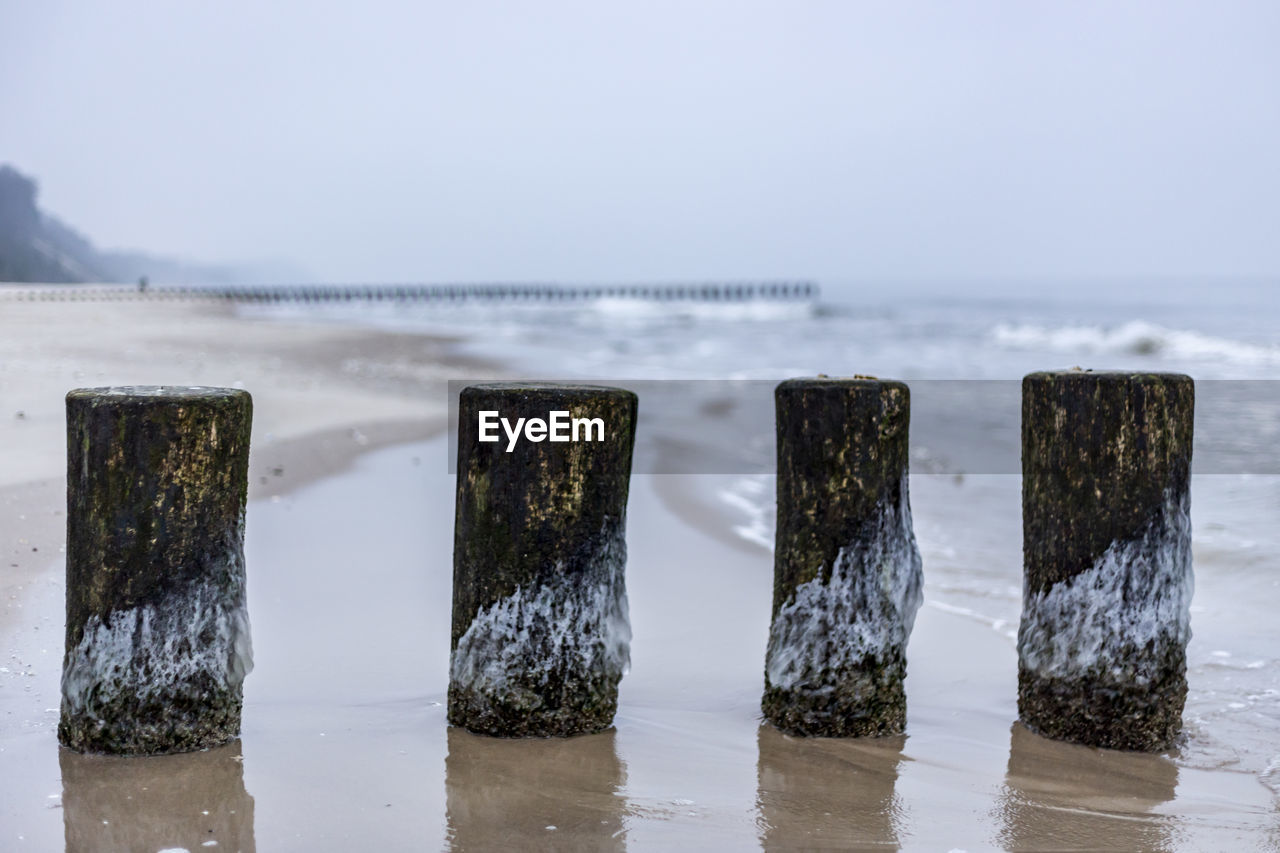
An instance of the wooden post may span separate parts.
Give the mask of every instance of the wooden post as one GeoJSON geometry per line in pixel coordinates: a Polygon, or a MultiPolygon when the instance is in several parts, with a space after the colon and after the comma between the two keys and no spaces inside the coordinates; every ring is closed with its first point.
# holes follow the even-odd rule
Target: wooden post
{"type": "Polygon", "coordinates": [[[559,736],[603,730],[611,725],[616,708],[618,683],[629,663],[630,631],[625,587],[625,517],[637,407],[636,394],[617,388],[555,384],[501,383],[468,386],[460,393],[449,720],[474,732],[502,736],[559,736]],[[570,424],[578,440],[556,441],[551,422],[557,411],[588,423],[570,424]],[[543,429],[530,428],[513,440],[493,419],[506,419],[509,425],[540,418],[543,429]]]}
{"type": "Polygon", "coordinates": [[[1169,749],[1179,732],[1187,688],[1185,649],[1190,636],[1189,609],[1193,589],[1189,495],[1194,399],[1194,382],[1186,375],[1075,371],[1033,373],[1024,378],[1022,426],[1024,556],[1023,612],[1019,634],[1019,713],[1024,724],[1048,737],[1101,747],[1150,751],[1169,749]]]}
{"type": "Polygon", "coordinates": [[[885,735],[903,732],[905,725],[905,648],[921,598],[922,565],[912,529],[908,492],[909,389],[904,383],[867,378],[839,379],[821,377],[786,381],[777,387],[777,522],[772,622],[765,667],[764,716],[777,727],[792,734],[831,736],[885,735]]]}
{"type": "Polygon", "coordinates": [[[252,664],[245,594],[243,539],[252,402],[249,393],[231,389],[164,386],[79,389],[67,394],[68,465],[67,614],[59,740],[79,752],[154,754],[202,749],[232,740],[240,728],[243,681],[252,664]]]}

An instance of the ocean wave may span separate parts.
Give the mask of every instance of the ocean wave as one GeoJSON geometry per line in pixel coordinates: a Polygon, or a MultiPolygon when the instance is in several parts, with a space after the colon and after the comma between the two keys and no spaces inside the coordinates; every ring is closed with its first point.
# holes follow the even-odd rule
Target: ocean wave
{"type": "Polygon", "coordinates": [[[998,345],[1013,349],[1046,349],[1054,351],[1087,354],[1120,354],[1184,360],[1221,362],[1254,366],[1280,364],[1280,346],[1255,344],[1242,341],[1208,335],[1196,331],[1172,329],[1138,319],[1113,327],[1082,325],[1052,327],[1033,324],[999,324],[992,330],[992,338],[998,345]]]}
{"type": "Polygon", "coordinates": [[[737,522],[732,527],[734,534],[747,541],[773,552],[775,541],[773,517],[776,510],[773,479],[771,475],[747,475],[736,479],[717,492],[718,499],[733,511],[737,522]]]}
{"type": "Polygon", "coordinates": [[[761,322],[803,320],[814,316],[816,303],[806,300],[780,300],[758,299],[734,301],[669,301],[603,297],[584,304],[579,309],[585,314],[603,315],[611,320],[643,323],[674,320],[678,321],[761,322]]]}

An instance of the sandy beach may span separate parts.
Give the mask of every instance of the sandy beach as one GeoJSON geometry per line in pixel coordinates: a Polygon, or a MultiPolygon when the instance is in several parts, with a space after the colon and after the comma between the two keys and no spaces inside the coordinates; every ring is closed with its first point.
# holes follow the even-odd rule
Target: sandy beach
{"type": "MultiPolygon", "coordinates": [[[[925,597],[909,647],[907,735],[848,741],[788,737],[759,721],[773,554],[704,497],[740,487],[734,475],[636,474],[628,508],[627,582],[634,639],[613,731],[563,740],[502,741],[471,735],[446,724],[454,486],[448,467],[446,381],[514,372],[445,336],[241,317],[225,306],[195,302],[0,303],[0,641],[0,850],[423,850],[555,849],[1280,850],[1272,717],[1275,702],[1228,713],[1230,678],[1255,679],[1274,665],[1191,679],[1188,746],[1172,755],[1132,755],[1048,742],[1017,725],[1015,632],[1021,564],[1020,491],[1017,476],[913,475],[910,491],[926,576],[925,597]],[[80,756],[60,748],[55,737],[62,644],[65,440],[62,397],[73,386],[168,383],[242,386],[254,395],[255,417],[246,549],[256,667],[247,680],[241,740],[204,753],[141,759],[80,756]],[[964,606],[970,577],[1008,594],[983,609],[964,606]]],[[[1214,583],[1216,539],[1197,539],[1197,561],[1210,567],[1197,593],[1200,624],[1189,656],[1197,673],[1230,644],[1229,597],[1214,583]]],[[[1233,484],[1201,487],[1203,520],[1231,533],[1233,484]]],[[[1271,595],[1270,555],[1261,555],[1252,591],[1271,595]]],[[[1271,477],[1248,493],[1278,501],[1271,477]]]]}

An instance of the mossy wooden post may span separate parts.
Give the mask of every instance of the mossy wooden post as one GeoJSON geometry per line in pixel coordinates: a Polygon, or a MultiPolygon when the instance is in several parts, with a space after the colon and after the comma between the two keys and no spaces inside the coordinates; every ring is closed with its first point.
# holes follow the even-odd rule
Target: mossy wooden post
{"type": "Polygon", "coordinates": [[[76,751],[143,755],[202,749],[232,740],[240,729],[243,679],[252,665],[245,595],[243,539],[252,404],[249,393],[233,389],[148,386],[72,390],[67,396],[68,468],[68,530],[66,568],[66,633],[59,740],[76,751]]]}
{"type": "Polygon", "coordinates": [[[820,378],[783,381],[776,390],[777,468],[777,516],[772,623],[767,650],[762,708],[766,718],[783,731],[800,735],[857,736],[901,733],[905,727],[905,648],[921,599],[922,569],[911,521],[908,491],[909,391],[905,383],[864,378],[820,378]]]}
{"type": "Polygon", "coordinates": [[[1018,642],[1020,719],[1033,730],[1052,738],[1101,747],[1148,751],[1169,749],[1179,732],[1187,687],[1185,649],[1190,636],[1189,609],[1193,589],[1189,497],[1194,395],[1192,378],[1179,374],[1072,371],[1030,373],[1023,381],[1022,441],[1024,550],[1023,610],[1018,642]]]}
{"type": "Polygon", "coordinates": [[[617,686],[629,662],[630,633],[625,588],[625,519],[637,406],[636,394],[617,388],[539,383],[497,383],[468,386],[460,393],[458,440],[449,721],[472,731],[497,736],[564,736],[602,730],[610,726],[616,709],[617,686]],[[481,441],[479,417],[489,411],[515,425],[520,418],[548,420],[553,412],[567,412],[572,419],[599,419],[599,430],[588,424],[575,441],[531,440],[523,433],[513,445],[503,428],[496,428],[497,441],[481,441]]]}

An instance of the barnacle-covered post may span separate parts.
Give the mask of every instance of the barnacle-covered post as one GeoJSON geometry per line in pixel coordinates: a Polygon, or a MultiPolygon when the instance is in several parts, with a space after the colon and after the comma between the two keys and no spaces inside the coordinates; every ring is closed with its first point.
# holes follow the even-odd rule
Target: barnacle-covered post
{"type": "Polygon", "coordinates": [[[909,390],[904,383],[859,377],[847,379],[821,377],[785,381],[776,388],[777,470],[777,516],[772,623],[767,649],[762,707],[766,719],[793,735],[860,736],[901,733],[905,727],[905,648],[921,600],[922,566],[912,527],[908,493],[909,390]]]}
{"type": "Polygon", "coordinates": [[[544,383],[494,383],[468,386],[461,391],[459,403],[451,661],[448,712],[450,722],[478,733],[500,736],[564,736],[602,730],[610,726],[617,706],[617,685],[629,663],[630,630],[625,585],[625,519],[637,406],[636,394],[618,388],[544,383]]]}
{"type": "Polygon", "coordinates": [[[1076,371],[1031,373],[1023,381],[1022,440],[1024,551],[1023,606],[1019,640],[1019,718],[1033,730],[1056,739],[1109,748],[1154,751],[1170,748],[1179,731],[1187,688],[1185,649],[1190,636],[1189,611],[1193,589],[1189,495],[1194,399],[1193,381],[1186,375],[1076,371]]]}
{"type": "Polygon", "coordinates": [[[66,632],[59,740],[79,752],[143,755],[196,750],[228,742],[240,732],[243,681],[252,664],[246,603],[243,540],[252,403],[248,392],[223,388],[145,386],[72,390],[67,396],[68,468],[68,527],[66,573],[66,632]]]}

